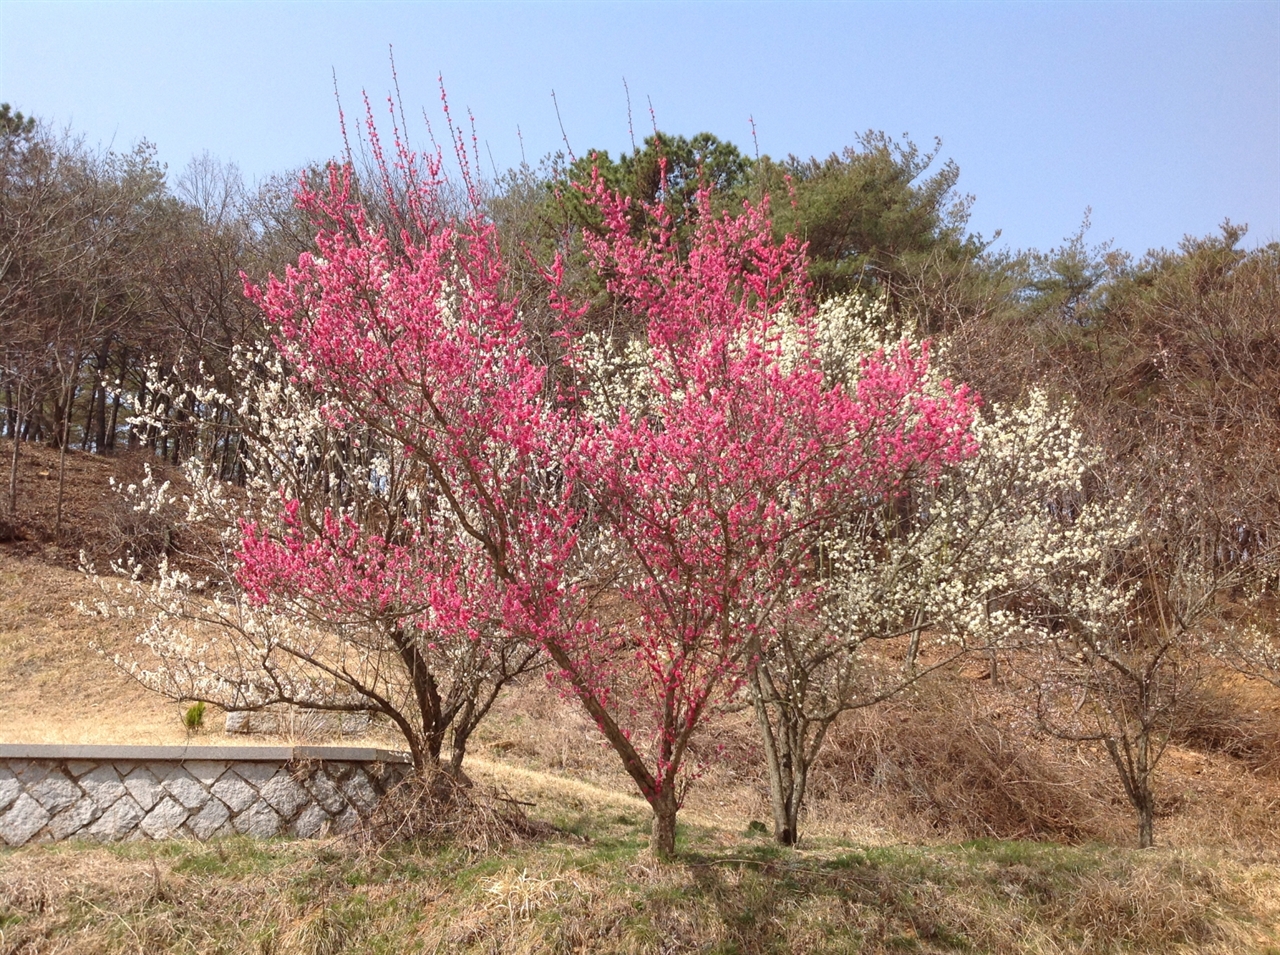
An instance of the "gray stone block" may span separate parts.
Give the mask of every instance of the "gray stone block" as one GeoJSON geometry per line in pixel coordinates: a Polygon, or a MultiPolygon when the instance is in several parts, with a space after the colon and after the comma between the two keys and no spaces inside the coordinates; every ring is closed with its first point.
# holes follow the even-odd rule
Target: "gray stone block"
{"type": "Polygon", "coordinates": [[[155,776],[146,767],[136,767],[123,781],[126,790],[144,811],[150,811],[165,794],[155,776]]]}
{"type": "Polygon", "coordinates": [[[299,815],[292,828],[296,835],[303,838],[309,838],[327,835],[333,824],[332,820],[328,814],[315,804],[311,804],[299,815]]]}
{"type": "Polygon", "coordinates": [[[32,760],[21,764],[14,764],[14,772],[21,781],[24,789],[29,790],[43,780],[50,773],[51,765],[45,761],[32,760]]]}
{"type": "Polygon", "coordinates": [[[373,721],[368,713],[342,713],[339,718],[339,731],[341,735],[346,736],[364,735],[369,732],[373,721]]]}
{"type": "Polygon", "coordinates": [[[342,782],[340,787],[350,804],[356,808],[362,815],[366,814],[376,806],[380,795],[367,775],[362,770],[356,769],[347,779],[342,782]]]}
{"type": "Polygon", "coordinates": [[[378,761],[411,764],[412,759],[409,753],[384,750],[378,748],[350,746],[304,746],[292,747],[290,758],[301,760],[318,760],[328,762],[367,763],[378,761]]]}
{"type": "MultiPolygon", "coordinates": [[[[0,813],[8,808],[16,799],[21,790],[21,784],[11,772],[6,775],[0,775],[0,813]]],[[[2,771],[7,773],[7,769],[2,771]]]]}
{"type": "Polygon", "coordinates": [[[8,810],[0,818],[0,836],[10,847],[17,847],[25,844],[50,821],[50,814],[33,798],[25,792],[19,795],[8,810]]]}
{"type": "Polygon", "coordinates": [[[100,766],[78,778],[78,784],[85,794],[91,797],[98,806],[105,809],[113,804],[127,792],[114,768],[108,764],[100,766]]]}
{"type": "Polygon", "coordinates": [[[210,795],[208,789],[181,767],[175,767],[162,782],[161,786],[185,807],[190,810],[194,810],[204,805],[208,800],[210,795]]]}
{"type": "Polygon", "coordinates": [[[231,770],[255,788],[259,788],[275,775],[278,769],[277,765],[269,763],[255,762],[236,762],[231,765],[231,770]]]}
{"type": "Polygon", "coordinates": [[[374,761],[361,767],[376,787],[381,790],[387,785],[394,783],[398,767],[379,761],[374,761]]]}
{"type": "Polygon", "coordinates": [[[305,789],[297,783],[287,771],[281,770],[259,789],[260,796],[285,820],[291,819],[312,799],[305,789]]]}
{"type": "Polygon", "coordinates": [[[279,714],[268,711],[233,711],[227,713],[224,729],[227,734],[275,734],[281,730],[281,720],[279,714]]]}
{"type": "Polygon", "coordinates": [[[190,811],[175,799],[171,797],[166,797],[152,808],[138,825],[138,829],[152,839],[167,839],[176,832],[188,818],[190,811]]]}
{"type": "Polygon", "coordinates": [[[324,765],[324,771],[330,778],[340,782],[350,775],[356,765],[349,761],[334,761],[327,761],[324,765]]]}
{"type": "Polygon", "coordinates": [[[87,796],[83,796],[76,803],[53,818],[46,828],[49,837],[55,841],[66,839],[76,834],[89,825],[101,815],[102,810],[87,796]]]}
{"type": "Polygon", "coordinates": [[[82,775],[95,769],[100,763],[95,760],[91,760],[71,759],[65,764],[68,771],[74,777],[78,779],[82,775]]]}
{"type": "Polygon", "coordinates": [[[355,830],[361,824],[361,816],[354,808],[348,807],[334,819],[333,827],[333,831],[339,834],[346,834],[355,830]]]}
{"type": "Polygon", "coordinates": [[[216,760],[191,760],[183,763],[183,769],[207,788],[211,787],[226,770],[228,765],[226,761],[216,760]]]}
{"type": "Polygon", "coordinates": [[[187,822],[187,828],[195,838],[203,841],[210,838],[219,833],[227,823],[231,814],[227,807],[217,799],[210,799],[197,814],[191,817],[187,822]]]}
{"type": "Polygon", "coordinates": [[[233,812],[240,812],[253,803],[258,797],[257,791],[235,773],[225,773],[211,788],[211,793],[224,803],[233,812]]]}
{"type": "Polygon", "coordinates": [[[305,785],[316,801],[325,812],[332,815],[339,813],[347,806],[347,800],[338,788],[337,784],[322,770],[314,774],[306,781],[305,785]]]}
{"type": "Polygon", "coordinates": [[[146,814],[131,797],[126,794],[117,799],[95,822],[84,831],[85,836],[108,841],[122,840],[133,832],[146,814]]]}
{"type": "Polygon", "coordinates": [[[281,820],[279,816],[265,800],[260,800],[234,818],[233,824],[235,829],[242,834],[257,838],[266,838],[276,835],[281,829],[281,820]]]}
{"type": "Polygon", "coordinates": [[[39,782],[27,788],[28,793],[40,803],[51,815],[55,815],[78,801],[82,795],[80,788],[61,771],[54,769],[39,782]]]}

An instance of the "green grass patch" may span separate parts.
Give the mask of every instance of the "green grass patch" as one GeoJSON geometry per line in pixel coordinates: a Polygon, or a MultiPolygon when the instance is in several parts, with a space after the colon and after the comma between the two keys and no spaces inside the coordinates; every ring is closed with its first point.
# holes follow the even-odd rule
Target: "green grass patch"
{"type": "Polygon", "coordinates": [[[751,832],[737,837],[695,826],[680,829],[680,858],[659,864],[647,852],[647,819],[615,811],[582,814],[575,830],[485,855],[426,843],[400,843],[363,851],[348,843],[229,840],[205,844],[60,845],[0,853],[0,925],[5,951],[299,953],[375,952],[542,953],[803,953],[950,952],[1045,953],[1265,952],[1280,947],[1273,925],[1280,882],[1276,866],[1195,854],[988,840],[949,846],[864,847],[828,842],[808,850],[783,849],[751,832]]]}

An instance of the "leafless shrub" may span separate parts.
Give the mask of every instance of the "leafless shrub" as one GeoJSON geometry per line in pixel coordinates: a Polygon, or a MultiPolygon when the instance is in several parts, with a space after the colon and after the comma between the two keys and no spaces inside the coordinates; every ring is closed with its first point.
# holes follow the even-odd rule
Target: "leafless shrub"
{"type": "Polygon", "coordinates": [[[161,512],[136,509],[127,499],[115,497],[99,507],[96,514],[101,538],[101,553],[93,555],[108,562],[131,563],[152,572],[161,561],[172,553],[176,544],[176,529],[168,514],[161,512]]]}
{"type": "Polygon", "coordinates": [[[355,833],[356,842],[367,850],[376,852],[393,842],[420,840],[430,843],[444,843],[476,853],[487,853],[547,834],[550,828],[531,821],[524,811],[525,803],[495,789],[475,785],[464,773],[439,770],[411,774],[389,791],[371,816],[355,833]]]}
{"type": "Polygon", "coordinates": [[[1280,720],[1274,715],[1251,709],[1236,695],[1220,684],[1207,683],[1197,688],[1181,706],[1170,738],[1173,743],[1203,752],[1222,754],[1238,760],[1261,775],[1280,775],[1280,720]]]}
{"type": "Polygon", "coordinates": [[[935,682],[904,700],[855,713],[834,729],[829,753],[823,758],[815,783],[821,797],[851,800],[870,796],[882,804],[895,823],[961,838],[1046,838],[1077,842],[1098,837],[1107,827],[1089,796],[1097,782],[1082,771],[1035,749],[1027,732],[1014,729],[995,714],[985,714],[963,690],[935,682]]]}

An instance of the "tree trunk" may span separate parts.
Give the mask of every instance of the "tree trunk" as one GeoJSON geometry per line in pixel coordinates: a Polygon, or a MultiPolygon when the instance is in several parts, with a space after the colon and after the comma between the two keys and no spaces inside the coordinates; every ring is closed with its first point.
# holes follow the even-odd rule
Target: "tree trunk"
{"type": "MultiPolygon", "coordinates": [[[[118,416],[122,401],[123,386],[128,377],[129,367],[129,351],[127,347],[120,350],[119,369],[116,385],[113,393],[111,419],[106,438],[107,447],[113,451],[116,449],[117,438],[118,416]]],[[[130,449],[132,449],[132,429],[130,429],[130,449]]]]}
{"type": "Polygon", "coordinates": [[[771,792],[771,798],[774,820],[774,839],[780,845],[790,847],[796,844],[798,837],[798,831],[797,808],[792,800],[784,794],[771,792]]]}
{"type": "MultiPolygon", "coordinates": [[[[774,840],[784,846],[794,846],[798,840],[798,815],[803,794],[806,769],[802,753],[798,752],[795,743],[803,738],[803,729],[781,725],[776,732],[769,716],[769,706],[765,699],[763,683],[758,669],[753,666],[750,678],[760,736],[765,753],[765,761],[769,783],[774,840]]],[[[779,721],[782,725],[787,717],[783,707],[779,706],[779,721]]]]}
{"type": "Polygon", "coordinates": [[[910,674],[914,673],[917,665],[924,622],[924,611],[922,607],[917,607],[913,615],[912,631],[904,665],[904,671],[910,674]]]}
{"type": "Polygon", "coordinates": [[[105,379],[101,376],[105,376],[105,367],[100,372],[100,379],[97,391],[96,414],[96,428],[94,442],[94,451],[99,454],[103,454],[106,449],[106,386],[105,379]]]}
{"type": "MultiPolygon", "coordinates": [[[[73,380],[68,386],[65,396],[63,413],[60,424],[58,484],[54,536],[55,541],[61,541],[61,529],[63,514],[65,487],[65,470],[67,447],[69,440],[69,431],[76,390],[73,380]]],[[[74,367],[79,368],[78,359],[74,367]]]]}
{"type": "Polygon", "coordinates": [[[1151,848],[1154,844],[1154,800],[1148,799],[1139,809],[1139,825],[1138,830],[1139,848],[1151,848]]]}
{"type": "Polygon", "coordinates": [[[17,398],[14,406],[15,424],[12,430],[13,448],[12,450],[7,511],[11,520],[16,518],[17,481],[21,438],[18,426],[22,418],[20,411],[22,394],[21,380],[17,386],[17,398]]]}
{"type": "Polygon", "coordinates": [[[779,737],[786,734],[775,734],[769,721],[767,707],[757,694],[757,714],[765,750],[767,774],[769,782],[774,838],[780,845],[793,846],[798,837],[795,817],[797,813],[794,797],[795,791],[795,768],[793,758],[784,740],[779,747],[779,737]]]}
{"type": "Polygon", "coordinates": [[[90,383],[90,395],[85,412],[80,451],[88,452],[93,438],[94,428],[93,429],[94,418],[97,406],[99,384],[96,380],[90,383]]]}
{"type": "Polygon", "coordinates": [[[105,451],[106,435],[106,412],[109,363],[111,356],[111,339],[109,335],[96,355],[95,370],[96,388],[95,401],[91,403],[91,419],[94,424],[94,451],[100,455],[105,451]]]}
{"type": "Polygon", "coordinates": [[[651,804],[654,815],[652,825],[651,850],[656,858],[662,861],[669,861],[675,857],[676,829],[678,808],[673,792],[662,792],[651,804]]]}
{"type": "Polygon", "coordinates": [[[116,433],[118,425],[118,415],[121,403],[121,392],[117,389],[113,397],[110,425],[107,431],[105,439],[105,445],[107,449],[114,450],[116,445],[116,433]]]}
{"type": "MultiPolygon", "coordinates": [[[[147,436],[138,424],[129,424],[127,447],[129,451],[133,451],[142,446],[147,436]]],[[[140,415],[146,406],[147,391],[144,378],[143,382],[139,383],[135,407],[135,415],[140,415]]]]}
{"type": "Polygon", "coordinates": [[[1116,739],[1105,740],[1107,749],[1117,769],[1125,792],[1138,817],[1138,832],[1139,848],[1151,848],[1154,844],[1154,827],[1155,799],[1152,787],[1152,769],[1150,757],[1150,732],[1145,730],[1139,732],[1131,744],[1127,742],[1123,752],[1116,739]]]}
{"type": "Polygon", "coordinates": [[[61,439],[59,443],[59,456],[58,485],[54,537],[54,541],[60,541],[65,489],[65,468],[71,407],[69,402],[63,420],[61,430],[61,439]]]}
{"type": "Polygon", "coordinates": [[[453,749],[452,749],[448,766],[448,771],[456,777],[460,777],[465,756],[465,740],[460,743],[458,739],[455,735],[453,749]]]}
{"type": "Polygon", "coordinates": [[[1137,751],[1137,777],[1134,782],[1136,808],[1139,816],[1139,848],[1151,848],[1154,844],[1154,825],[1155,799],[1151,784],[1151,770],[1149,757],[1150,743],[1147,733],[1139,735],[1137,751]]]}

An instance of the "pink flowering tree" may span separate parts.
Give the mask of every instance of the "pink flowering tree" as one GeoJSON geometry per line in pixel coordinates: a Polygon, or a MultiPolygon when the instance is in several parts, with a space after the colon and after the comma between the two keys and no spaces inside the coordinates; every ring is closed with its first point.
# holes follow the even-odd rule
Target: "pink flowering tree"
{"type": "MultiPolygon", "coordinates": [[[[137,652],[118,662],[143,684],[176,700],[212,702],[230,711],[282,708],[288,713],[375,714],[399,729],[419,771],[460,770],[470,736],[506,682],[544,662],[537,645],[514,634],[501,619],[501,590],[491,563],[474,553],[479,546],[438,502],[423,462],[371,429],[344,420],[266,344],[234,352],[231,366],[241,386],[236,403],[198,374],[152,385],[162,416],[144,411],[137,423],[160,428],[185,395],[207,406],[237,406],[235,439],[242,450],[247,479],[242,487],[230,487],[202,453],[187,456],[177,487],[149,476],[139,485],[117,486],[133,511],[172,529],[172,545],[153,578],[134,562],[116,569],[129,581],[98,579],[104,593],[99,610],[149,619],[137,652]]],[[[187,431],[187,439],[206,445],[227,440],[219,422],[187,431]]],[[[312,716],[305,723],[335,723],[312,716]]]]}
{"type": "MultiPolygon", "coordinates": [[[[927,356],[904,349],[863,358],[856,384],[847,389],[823,376],[816,348],[802,249],[793,238],[774,243],[765,206],[745,206],[740,216],[713,216],[708,191],[699,192],[689,247],[679,248],[667,210],[656,205],[643,210],[652,227],[645,233],[632,227],[633,206],[596,180],[588,198],[603,216],[604,235],[584,234],[585,248],[618,304],[644,322],[646,340],[618,344],[589,337],[578,342],[577,364],[585,379],[581,440],[572,473],[597,510],[600,552],[609,558],[619,594],[630,609],[609,626],[569,633],[581,641],[548,646],[554,661],[596,720],[655,812],[653,845],[660,855],[673,852],[676,815],[697,768],[689,765],[689,747],[710,709],[745,683],[758,687],[758,667],[785,619],[811,611],[818,598],[810,556],[824,531],[861,502],[893,494],[904,474],[937,467],[966,453],[970,412],[964,390],[928,389],[927,356]]],[[[767,743],[774,725],[760,709],[767,743]]]]}
{"type": "Polygon", "coordinates": [[[262,309],[300,383],[318,395],[325,424],[383,449],[404,473],[402,492],[412,505],[372,518],[307,507],[285,495],[282,511],[271,525],[245,525],[238,580],[259,605],[296,604],[331,627],[358,620],[378,625],[409,673],[422,723],[417,743],[428,762],[438,761],[443,729],[452,726],[454,759],[459,761],[465,739],[505,681],[534,664],[534,652],[555,630],[583,626],[573,578],[579,513],[572,505],[562,462],[573,440],[572,428],[550,398],[545,369],[535,358],[515,302],[507,293],[495,229],[475,210],[456,218],[443,215],[445,182],[439,156],[418,157],[399,144],[394,164],[383,160],[371,121],[370,136],[383,178],[385,211],[378,223],[370,221],[349,167],[332,166],[319,186],[302,185],[296,200],[317,226],[316,251],[250,294],[262,309]],[[441,694],[441,673],[467,677],[451,701],[441,694]],[[459,660],[465,675],[432,665],[459,660]]]}
{"type": "Polygon", "coordinates": [[[963,394],[926,395],[919,356],[877,354],[864,360],[856,387],[826,380],[815,352],[803,250],[793,239],[774,243],[765,208],[747,206],[739,216],[714,216],[706,190],[696,195],[695,226],[681,248],[665,209],[646,209],[646,229],[631,228],[631,206],[597,181],[587,197],[603,215],[604,234],[583,236],[588,256],[618,304],[645,324],[644,339],[616,344],[583,333],[557,263],[549,269],[569,373],[553,375],[534,348],[504,271],[495,229],[477,211],[454,219],[434,215],[443,185],[438,158],[422,161],[401,148],[394,163],[399,231],[371,224],[353,194],[349,171],[332,167],[323,190],[301,189],[297,201],[322,226],[315,253],[253,293],[276,330],[278,343],[306,385],[320,395],[331,426],[374,435],[421,469],[421,495],[438,525],[386,533],[324,515],[304,526],[285,513],[274,537],[246,528],[240,581],[261,603],[302,593],[311,604],[326,599],[333,617],[378,605],[387,593],[413,593],[436,629],[467,634],[482,619],[547,652],[564,689],[585,707],[654,811],[654,853],[674,852],[676,816],[697,767],[690,764],[690,745],[714,706],[742,687],[785,614],[803,613],[815,601],[809,555],[824,529],[867,496],[892,494],[901,473],[960,451],[967,421],[963,394]]]}
{"type": "MultiPolygon", "coordinates": [[[[283,508],[256,521],[243,523],[237,578],[252,603],[271,606],[274,614],[310,624],[310,631],[326,635],[309,648],[294,640],[288,645],[292,655],[341,692],[306,704],[313,709],[352,709],[383,714],[403,734],[419,773],[440,768],[459,775],[469,740],[507,682],[541,664],[538,647],[513,635],[500,618],[500,589],[491,564],[474,553],[478,545],[423,491],[432,485],[412,458],[378,453],[364,473],[330,475],[374,484],[372,495],[364,488],[339,488],[339,494],[296,494],[297,487],[287,488],[283,508]],[[448,743],[448,762],[441,760],[448,743]]],[[[287,685],[277,680],[274,699],[299,704],[287,685]]]]}

